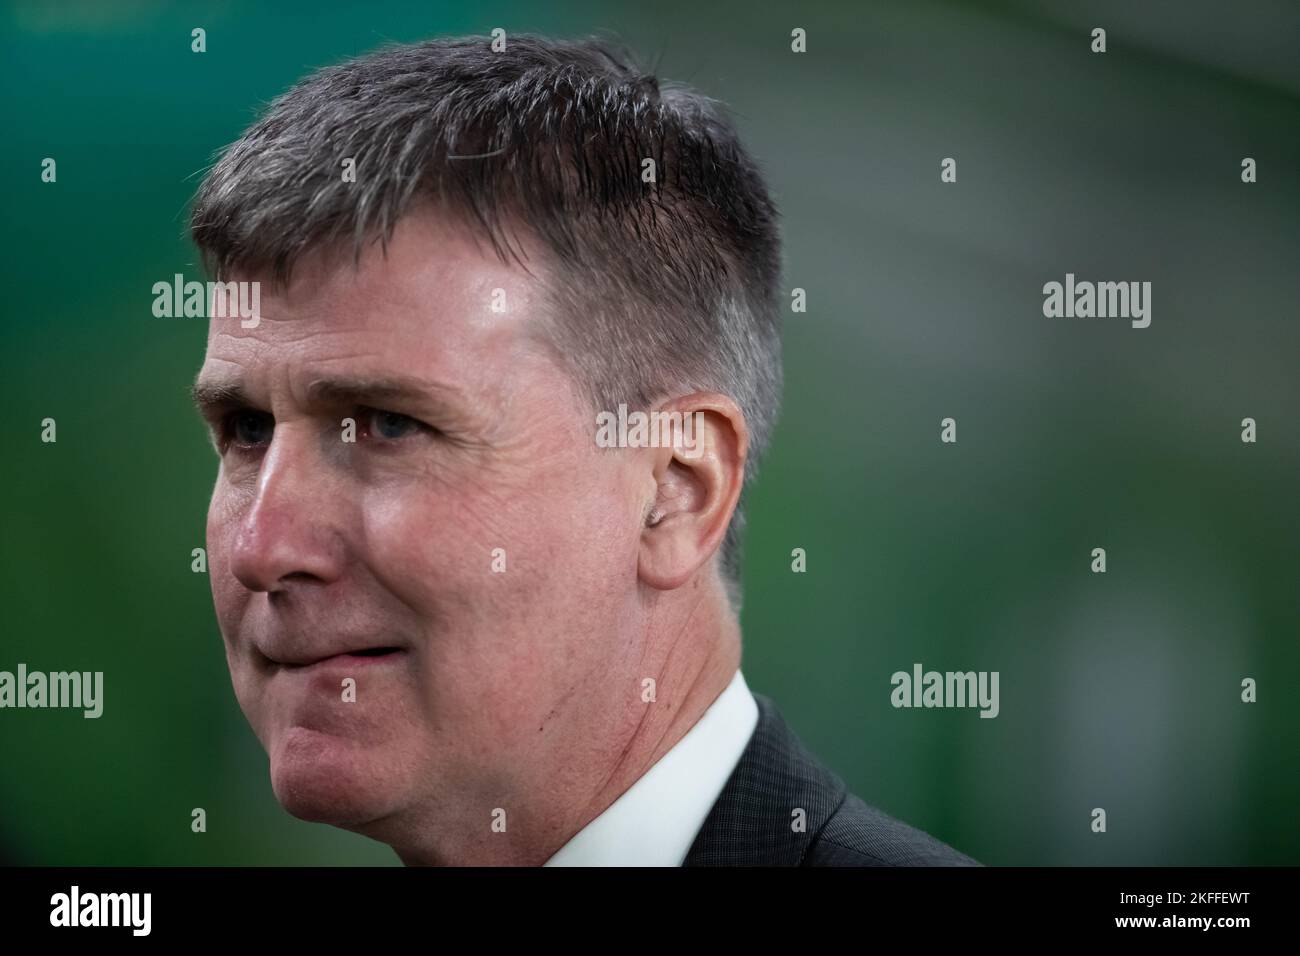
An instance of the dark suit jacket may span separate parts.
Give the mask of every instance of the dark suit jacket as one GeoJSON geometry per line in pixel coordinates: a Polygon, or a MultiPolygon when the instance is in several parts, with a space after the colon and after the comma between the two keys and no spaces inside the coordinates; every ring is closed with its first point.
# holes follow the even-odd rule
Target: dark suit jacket
{"type": "Polygon", "coordinates": [[[928,835],[905,824],[868,805],[848,791],[843,782],[806,750],[768,697],[754,693],[759,709],[759,720],[751,740],[687,854],[683,866],[970,866],[980,864],[928,835]],[[794,809],[805,810],[805,831],[793,832],[794,809]]]}

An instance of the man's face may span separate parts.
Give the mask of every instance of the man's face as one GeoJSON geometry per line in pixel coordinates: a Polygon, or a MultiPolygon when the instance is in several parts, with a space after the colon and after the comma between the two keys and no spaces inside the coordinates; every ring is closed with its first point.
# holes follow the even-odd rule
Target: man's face
{"type": "Polygon", "coordinates": [[[401,221],[385,257],[372,245],[356,270],[350,258],[313,253],[300,262],[288,291],[262,284],[260,324],[244,329],[238,319],[213,319],[197,390],[223,456],[208,514],[207,537],[214,600],[238,703],[267,751],[275,795],[293,814],[391,838],[412,810],[468,803],[466,826],[488,827],[492,808],[523,804],[560,741],[614,712],[631,691],[609,676],[621,655],[635,656],[619,639],[636,594],[638,520],[643,491],[621,457],[594,448],[592,412],[578,401],[560,364],[540,345],[538,280],[478,249],[468,236],[423,212],[401,221]],[[346,441],[345,418],[355,420],[355,442],[346,441]],[[355,702],[347,701],[347,678],[355,682],[355,702]]]}

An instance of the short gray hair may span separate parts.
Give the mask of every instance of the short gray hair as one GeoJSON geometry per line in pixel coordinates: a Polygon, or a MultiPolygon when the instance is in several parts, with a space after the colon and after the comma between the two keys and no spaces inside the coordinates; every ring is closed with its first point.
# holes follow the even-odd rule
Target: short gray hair
{"type": "Polygon", "coordinates": [[[523,263],[516,225],[536,236],[555,269],[546,290],[551,337],[592,409],[643,408],[686,389],[708,389],[730,395],[744,415],[751,438],[742,494],[722,547],[724,577],[737,610],[745,500],[779,412],[782,379],[779,300],[781,258],[777,211],[761,175],[719,103],[686,87],[660,81],[636,67],[628,53],[605,39],[556,40],[517,34],[497,53],[486,38],[442,39],[387,48],[312,74],[272,102],[260,119],[222,153],[198,189],[190,230],[208,269],[221,279],[235,270],[268,272],[283,283],[304,251],[351,241],[356,258],[369,241],[387,242],[398,219],[425,197],[489,238],[498,257],[523,263]],[[357,182],[343,182],[342,159],[355,159],[357,182]],[[655,162],[655,182],[641,181],[645,159],[655,162]]]}

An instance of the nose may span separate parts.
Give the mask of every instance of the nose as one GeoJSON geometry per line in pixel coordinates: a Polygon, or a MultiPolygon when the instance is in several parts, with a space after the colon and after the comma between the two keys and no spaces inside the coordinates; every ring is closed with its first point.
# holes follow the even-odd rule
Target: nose
{"type": "Polygon", "coordinates": [[[293,582],[330,583],[338,578],[344,559],[339,517],[330,504],[338,499],[331,489],[332,480],[323,460],[313,454],[308,436],[297,434],[289,426],[277,426],[261,463],[254,496],[238,520],[230,557],[231,572],[247,590],[266,592],[285,590],[293,582]]]}

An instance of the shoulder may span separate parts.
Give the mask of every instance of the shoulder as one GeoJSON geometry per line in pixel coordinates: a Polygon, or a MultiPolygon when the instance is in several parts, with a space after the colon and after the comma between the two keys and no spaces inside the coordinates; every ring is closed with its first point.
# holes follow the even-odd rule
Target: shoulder
{"type": "Polygon", "coordinates": [[[810,843],[800,865],[807,866],[979,866],[976,861],[926,833],[898,820],[882,811],[867,804],[854,794],[846,792],[843,801],[810,843]]]}
{"type": "Polygon", "coordinates": [[[722,866],[968,866],[980,864],[925,833],[894,818],[849,792],[842,781],[805,747],[768,697],[755,693],[759,714],[758,724],[740,760],[700,830],[686,858],[685,865],[722,866]]]}

